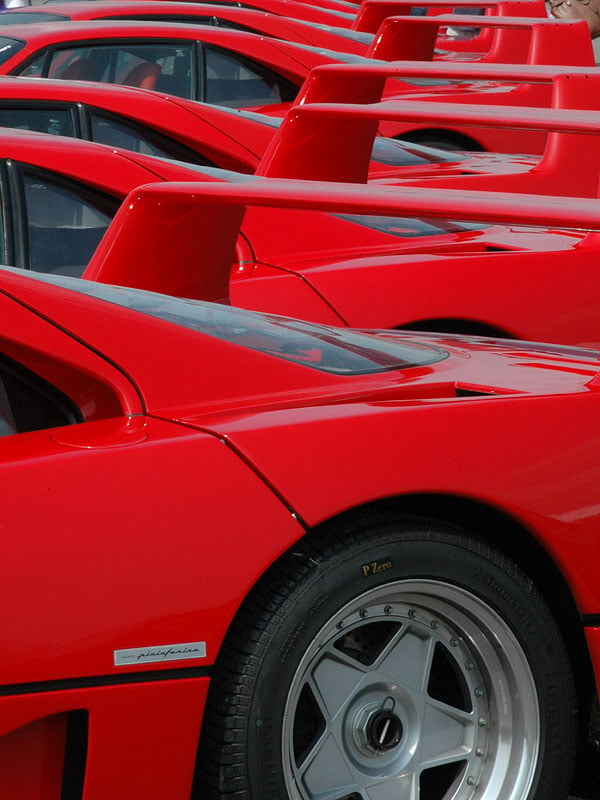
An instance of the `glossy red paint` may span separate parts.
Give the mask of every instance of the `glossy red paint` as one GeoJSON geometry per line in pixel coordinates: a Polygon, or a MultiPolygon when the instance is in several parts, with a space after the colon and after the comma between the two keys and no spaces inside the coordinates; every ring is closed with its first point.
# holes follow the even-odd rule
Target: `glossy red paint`
{"type": "MultiPolygon", "coordinates": [[[[105,59],[124,52],[128,52],[127,63],[153,68],[151,79],[144,87],[195,99],[208,100],[222,104],[266,110],[273,115],[283,114],[312,68],[322,65],[357,61],[360,56],[315,48],[237,31],[179,24],[96,21],[80,22],[9,26],[5,36],[5,52],[0,74],[18,74],[31,77],[82,78],[118,83],[132,83],[132,71],[115,77],[106,66],[105,59]],[[222,78],[232,66],[218,66],[220,56],[214,55],[217,78],[210,86],[202,81],[196,71],[193,76],[178,61],[162,63],[157,51],[150,60],[146,48],[143,62],[131,54],[125,45],[166,46],[170,42],[173,46],[208,47],[215,54],[225,51],[228,59],[241,60],[258,74],[259,96],[247,97],[248,86],[239,77],[232,81],[222,78]]],[[[535,64],[555,61],[560,57],[567,63],[594,64],[593,53],[586,25],[559,20],[485,17],[480,25],[498,28],[498,41],[490,55],[491,60],[522,60],[535,64]],[[520,56],[502,42],[511,42],[513,34],[518,35],[520,56]]],[[[366,54],[376,59],[423,58],[413,36],[412,25],[425,25],[425,32],[429,37],[438,30],[429,24],[430,19],[460,23],[461,16],[420,17],[390,18],[366,54]]],[[[406,91],[406,84],[385,89],[386,96],[406,91]]],[[[249,80],[250,88],[255,91],[255,80],[249,80]]],[[[133,85],[141,85],[137,75],[133,85]]]]}
{"type": "MultiPolygon", "coordinates": [[[[290,95],[294,95],[312,67],[322,64],[339,62],[344,56],[255,34],[207,26],[193,26],[175,23],[115,22],[95,21],[8,26],[4,38],[13,48],[12,52],[5,51],[3,62],[0,66],[0,74],[24,75],[30,77],[85,78],[102,82],[119,83],[129,79],[125,75],[116,80],[89,62],[85,64],[85,75],[73,75],[66,71],[67,51],[89,47],[99,47],[95,54],[114,53],[116,47],[134,44],[148,48],[154,45],[188,46],[195,50],[201,44],[223,50],[234,58],[246,59],[258,69],[270,70],[289,84],[290,95]],[[50,52],[57,58],[50,62],[50,52]]],[[[193,99],[204,100],[203,85],[195,74],[190,85],[179,91],[170,83],[168,87],[157,81],[155,85],[157,91],[164,91],[193,99]]],[[[270,105],[271,110],[287,108],[291,96],[283,102],[270,105]]],[[[183,73],[168,74],[165,69],[162,79],[180,79],[183,73]]],[[[247,102],[245,105],[260,108],[260,103],[247,102]]],[[[236,106],[244,105],[239,97],[235,101],[236,106]]]]}
{"type": "Polygon", "coordinates": [[[273,243],[261,208],[248,210],[242,227],[255,252],[255,264],[231,272],[230,297],[233,305],[295,316],[308,310],[304,303],[297,309],[290,283],[311,287],[322,308],[312,304],[310,320],[329,322],[333,310],[341,323],[355,327],[423,327],[430,330],[446,325],[459,332],[494,331],[516,338],[594,346],[600,345],[594,290],[599,223],[597,201],[561,198],[561,202],[533,196],[400,187],[384,189],[344,184],[316,184],[275,180],[247,184],[207,185],[201,195],[185,184],[138,189],[121,208],[84,274],[88,278],[181,294],[203,298],[220,272],[222,288],[226,282],[235,246],[233,234],[228,250],[211,222],[218,210],[206,206],[206,197],[217,198],[222,221],[234,231],[240,206],[268,206],[270,225],[286,225],[286,243],[273,243]],[[352,215],[401,216],[400,228],[409,227],[411,218],[478,221],[484,225],[461,231],[400,238],[368,229],[368,219],[353,219],[352,215]],[[186,253],[193,250],[192,238],[201,230],[206,248],[223,248],[220,266],[213,261],[205,263],[206,276],[186,253]],[[143,230],[157,231],[156,236],[145,235],[143,270],[131,267],[143,230]],[[167,273],[164,267],[169,251],[181,252],[167,273]],[[325,232],[323,224],[316,210],[331,212],[325,232]],[[302,250],[299,240],[309,232],[311,248],[302,250]],[[535,287],[551,284],[555,291],[540,293],[535,287]],[[350,241],[354,228],[363,243],[350,241]],[[528,288],[517,294],[512,289],[517,284],[528,288]],[[293,218],[286,208],[295,208],[293,218]]]}
{"type": "Polygon", "coordinates": [[[587,25],[582,25],[580,20],[556,27],[554,19],[498,16],[479,16],[455,14],[432,16],[404,16],[388,17],[382,24],[368,53],[371,57],[387,61],[402,59],[409,60],[437,60],[445,63],[466,60],[482,63],[526,64],[558,64],[584,66],[595,66],[595,58],[587,25]],[[447,27],[495,31],[488,50],[478,54],[436,50],[437,39],[439,30],[447,27]]]}
{"type": "MultiPolygon", "coordinates": [[[[408,16],[416,8],[426,9],[428,15],[458,13],[465,9],[480,9],[485,15],[517,17],[546,17],[546,4],[537,0],[459,0],[448,5],[448,0],[425,0],[421,3],[398,0],[363,0],[357,13],[353,25],[354,29],[375,34],[386,19],[393,16],[408,16]]],[[[478,41],[470,39],[461,39],[456,35],[451,37],[453,46],[462,48],[475,49],[481,44],[481,39],[484,35],[483,31],[478,36],[472,37],[478,41]]]]}
{"type": "Polygon", "coordinates": [[[359,6],[353,3],[331,0],[317,5],[299,0],[249,0],[242,3],[243,7],[256,9],[295,19],[300,19],[325,24],[338,25],[349,28],[355,17],[359,6]]]}
{"type": "MultiPolygon", "coordinates": [[[[449,64],[442,67],[434,63],[397,62],[389,65],[329,65],[313,70],[297,99],[297,105],[322,102],[375,103],[382,99],[392,99],[391,92],[386,89],[391,78],[396,83],[407,81],[397,99],[452,103],[568,109],[598,109],[597,93],[588,91],[597,79],[597,72],[588,68],[533,65],[514,66],[495,64],[449,64]],[[438,80],[439,85],[416,89],[407,82],[438,80]]],[[[505,130],[455,125],[424,125],[412,122],[401,125],[383,124],[380,129],[385,135],[422,143],[433,141],[458,144],[461,148],[515,153],[515,144],[505,130]]],[[[531,153],[542,153],[546,137],[528,132],[519,145],[531,153]]]]}
{"type": "MultiPolygon", "coordinates": [[[[156,154],[248,173],[254,172],[275,134],[279,122],[271,117],[184,99],[136,88],[94,83],[84,84],[66,80],[3,77],[0,81],[0,123],[7,127],[58,132],[64,135],[90,137],[106,144],[130,148],[135,151],[150,149],[156,154]],[[75,119],[78,124],[63,125],[58,131],[50,107],[75,119]],[[134,126],[127,137],[122,135],[121,124],[134,126]],[[156,133],[167,139],[157,141],[153,138],[156,133]],[[115,116],[107,120],[106,113],[115,116]]],[[[507,157],[481,155],[476,157],[462,153],[430,152],[380,139],[375,146],[370,172],[371,177],[389,174],[411,176],[513,171],[525,168],[507,157]]],[[[321,125],[304,143],[314,154],[314,161],[301,177],[325,177],[321,166],[329,143],[322,140],[326,129],[321,125]]],[[[353,147],[364,149],[366,142],[358,132],[352,141],[353,147]]],[[[352,181],[359,159],[346,160],[352,181]]],[[[362,124],[356,119],[355,127],[362,124]]]]}
{"type": "Polygon", "coordinates": [[[208,25],[236,29],[289,41],[351,53],[365,54],[372,37],[365,33],[360,34],[342,29],[336,31],[332,20],[324,29],[314,21],[308,23],[284,17],[265,11],[216,4],[151,0],[119,0],[118,4],[110,0],[97,0],[93,3],[81,2],[57,2],[43,8],[37,6],[5,12],[0,18],[0,31],[5,31],[12,23],[10,18],[18,14],[19,24],[27,24],[27,17],[36,22],[43,22],[43,15],[48,14],[48,22],[60,21],[53,16],[59,14],[64,22],[88,20],[131,20],[208,25]]]}
{"type": "MultiPolygon", "coordinates": [[[[27,112],[47,108],[50,103],[56,108],[67,111],[77,118],[79,125],[63,135],[74,135],[121,147],[127,147],[127,137],[114,132],[113,139],[106,131],[107,125],[94,125],[99,111],[117,115],[117,121],[140,127],[140,135],[158,133],[190,150],[190,161],[196,153],[199,163],[206,161],[221,168],[244,172],[253,172],[276,128],[271,118],[246,114],[238,110],[229,110],[222,107],[138,88],[90,82],[83,85],[78,81],[9,77],[4,75],[0,80],[0,112],[8,112],[0,118],[3,125],[24,130],[28,121],[27,112]]],[[[133,135],[133,149],[141,147],[133,135]]]]}
{"type": "MultiPolygon", "coordinates": [[[[3,339],[14,342],[12,358],[79,402],[67,374],[99,375],[113,396],[130,395],[129,409],[108,407],[100,397],[95,421],[83,407],[80,423],[1,437],[0,489],[5,571],[0,591],[3,607],[0,637],[11,644],[0,664],[0,777],[25,800],[58,800],[65,776],[81,782],[80,796],[88,800],[121,799],[142,794],[148,800],[189,800],[199,735],[213,662],[246,596],[268,568],[320,524],[344,526],[349,510],[376,516],[382,504],[400,513],[427,498],[429,513],[486,536],[476,519],[485,510],[511,533],[497,541],[532,574],[563,626],[579,625],[577,614],[600,614],[598,515],[596,508],[600,355],[566,348],[415,333],[366,336],[371,349],[383,341],[442,353],[433,363],[366,374],[335,375],[247,346],[183,327],[114,302],[87,296],[89,289],[3,270],[0,276],[3,339]],[[183,661],[115,665],[115,651],[202,641],[207,655],[183,661]],[[24,762],[39,774],[36,786],[16,767],[24,762]],[[35,755],[41,747],[51,761],[43,770],[35,755]],[[525,555],[532,547],[539,555],[532,564],[525,555]],[[411,458],[398,458],[398,441],[411,458]],[[67,725],[74,725],[77,739],[67,736],[67,725]]],[[[181,186],[144,190],[132,205],[151,212],[154,197],[173,205],[181,202],[181,186]]],[[[571,653],[576,661],[600,666],[591,628],[588,649],[571,653]]],[[[253,186],[252,198],[267,202],[268,192],[253,186]]],[[[188,303],[175,301],[170,310],[191,311],[188,303]]],[[[578,208],[554,212],[565,222],[578,208]]],[[[198,186],[195,205],[207,204],[198,186]]],[[[596,208],[584,219],[600,221],[596,208]]],[[[390,202],[380,191],[379,209],[390,202]]],[[[290,197],[306,190],[289,186],[290,197]]],[[[238,336],[245,315],[235,321],[238,336]]],[[[200,751],[198,770],[206,768],[200,751]]]]}
{"type": "MultiPolygon", "coordinates": [[[[513,152],[526,152],[537,147],[540,136],[546,141],[541,159],[516,158],[495,161],[487,170],[479,160],[472,169],[473,173],[483,167],[483,175],[469,174],[469,160],[464,160],[462,174],[444,176],[443,170],[422,179],[422,185],[487,190],[521,191],[532,194],[597,197],[600,183],[600,163],[596,158],[600,118],[599,111],[577,111],[566,109],[525,109],[514,107],[440,103],[414,103],[410,100],[363,105],[339,104],[303,104],[291,109],[273,138],[256,172],[264,176],[336,181],[363,182],[380,176],[393,183],[404,180],[402,169],[383,168],[377,173],[371,160],[372,147],[380,124],[417,124],[444,131],[469,128],[474,134],[480,128],[484,134],[490,129],[510,145],[513,152]]],[[[580,76],[557,76],[557,85],[565,79],[571,86],[579,81],[590,92],[600,91],[600,74],[580,76]]]]}

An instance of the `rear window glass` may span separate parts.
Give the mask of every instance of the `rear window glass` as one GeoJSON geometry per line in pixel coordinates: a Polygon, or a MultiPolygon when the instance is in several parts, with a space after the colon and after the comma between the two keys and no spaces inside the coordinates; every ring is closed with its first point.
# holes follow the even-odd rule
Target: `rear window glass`
{"type": "Polygon", "coordinates": [[[428,237],[483,229],[490,226],[485,223],[477,223],[424,218],[381,217],[364,215],[338,215],[334,216],[377,231],[402,238],[428,237]]]}
{"type": "Polygon", "coordinates": [[[55,276],[40,275],[36,277],[97,298],[236,345],[329,373],[350,376],[423,366],[446,359],[448,353],[435,347],[406,343],[405,339],[386,332],[385,338],[369,333],[308,323],[289,318],[255,312],[199,301],[174,298],[159,294],[55,276]]]}

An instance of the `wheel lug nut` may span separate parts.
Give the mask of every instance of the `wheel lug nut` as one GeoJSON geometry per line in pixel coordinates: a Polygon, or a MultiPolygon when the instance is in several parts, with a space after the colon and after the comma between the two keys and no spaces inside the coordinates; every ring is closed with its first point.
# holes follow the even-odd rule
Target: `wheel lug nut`
{"type": "Polygon", "coordinates": [[[465,662],[465,668],[468,670],[473,670],[475,665],[474,665],[473,661],[469,660],[465,662]]]}
{"type": "Polygon", "coordinates": [[[417,615],[417,613],[414,609],[410,609],[408,613],[408,615],[411,619],[415,619],[417,615]]]}
{"type": "Polygon", "coordinates": [[[479,718],[478,723],[479,727],[485,727],[486,725],[486,720],[483,718],[479,718]]]}
{"type": "Polygon", "coordinates": [[[388,605],[384,607],[384,613],[387,615],[391,614],[393,610],[391,606],[388,605]]]}
{"type": "Polygon", "coordinates": [[[432,620],[431,623],[431,627],[434,629],[438,629],[439,627],[439,622],[436,620],[432,620]]]}
{"type": "Polygon", "coordinates": [[[477,748],[475,752],[477,757],[482,757],[483,755],[483,749],[481,748],[477,748]]]}
{"type": "Polygon", "coordinates": [[[475,695],[478,697],[482,697],[484,693],[483,691],[484,690],[479,687],[478,686],[475,690],[475,695]]]}
{"type": "Polygon", "coordinates": [[[369,612],[365,609],[361,609],[359,613],[359,615],[362,619],[363,618],[367,617],[368,613],[369,612]]]}
{"type": "Polygon", "coordinates": [[[475,778],[473,776],[469,776],[467,779],[467,784],[470,786],[474,786],[476,782],[475,778]]]}

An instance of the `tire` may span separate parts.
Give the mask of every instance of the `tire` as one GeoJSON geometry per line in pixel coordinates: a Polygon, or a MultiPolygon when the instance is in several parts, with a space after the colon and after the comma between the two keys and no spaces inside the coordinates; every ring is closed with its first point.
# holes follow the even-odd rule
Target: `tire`
{"type": "Polygon", "coordinates": [[[195,797],[205,800],[537,800],[563,800],[567,795],[575,748],[575,696],[570,665],[558,628],[539,594],[524,574],[502,555],[459,530],[415,519],[370,524],[321,537],[312,534],[272,569],[242,609],[223,648],[211,686],[199,756],[195,797]]]}

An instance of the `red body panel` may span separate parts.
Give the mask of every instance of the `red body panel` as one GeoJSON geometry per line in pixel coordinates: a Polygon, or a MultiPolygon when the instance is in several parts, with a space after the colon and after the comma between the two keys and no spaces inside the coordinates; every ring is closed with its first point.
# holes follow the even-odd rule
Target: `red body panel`
{"type": "MultiPolygon", "coordinates": [[[[546,15],[545,3],[538,0],[460,0],[448,6],[448,0],[425,0],[422,4],[405,0],[363,0],[352,28],[376,34],[384,21],[389,17],[410,15],[414,8],[426,8],[428,16],[449,13],[449,7],[453,13],[459,13],[465,9],[476,9],[493,16],[532,17],[542,17],[546,15]]],[[[490,29],[488,28],[475,37],[466,39],[454,35],[451,39],[451,46],[476,50],[484,49],[490,29]]]]}
{"type": "Polygon", "coordinates": [[[388,17],[382,24],[369,51],[371,57],[386,60],[437,60],[445,62],[469,60],[484,63],[525,64],[553,64],[587,66],[595,66],[595,59],[587,25],[582,25],[580,20],[556,27],[556,19],[498,16],[479,16],[455,14],[433,16],[402,16],[388,17]],[[482,53],[436,51],[436,46],[439,29],[447,27],[495,31],[488,48],[482,53]]]}
{"type": "MultiPolygon", "coordinates": [[[[524,150],[531,132],[549,132],[542,158],[531,161],[516,158],[506,162],[506,171],[498,162],[491,175],[448,175],[449,181],[441,174],[421,182],[423,186],[462,187],[467,189],[500,190],[538,194],[597,197],[600,178],[600,161],[595,158],[598,151],[596,136],[600,130],[600,114],[595,111],[585,111],[507,108],[491,105],[486,107],[464,104],[389,102],[368,105],[306,104],[292,108],[272,140],[256,172],[265,176],[337,181],[364,182],[371,166],[371,152],[379,124],[417,123],[445,130],[466,125],[503,134],[508,141],[512,134],[514,151],[524,150]]],[[[580,76],[557,76],[557,84],[563,79],[571,84],[580,81],[589,89],[600,88],[600,75],[580,76]]],[[[390,170],[386,178],[390,181],[402,180],[402,169],[390,170]]]]}

